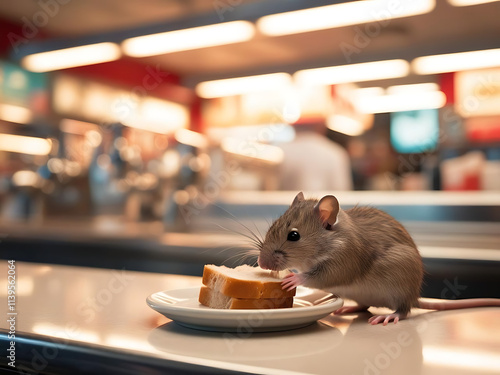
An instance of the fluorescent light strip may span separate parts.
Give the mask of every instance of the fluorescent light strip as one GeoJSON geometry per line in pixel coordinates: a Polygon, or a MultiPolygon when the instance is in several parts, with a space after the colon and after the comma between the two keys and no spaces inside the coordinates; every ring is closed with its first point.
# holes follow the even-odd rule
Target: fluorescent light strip
{"type": "Polygon", "coordinates": [[[169,134],[181,128],[187,127],[189,120],[189,112],[184,106],[177,103],[162,100],[154,98],[146,98],[141,101],[139,109],[122,120],[123,125],[134,128],[153,132],[161,134],[169,134]]]}
{"type": "Polygon", "coordinates": [[[244,140],[237,138],[225,137],[221,143],[221,149],[226,152],[236,155],[242,156],[250,159],[254,159],[273,164],[278,164],[282,162],[284,157],[284,154],[282,149],[276,146],[253,141],[244,140]]]}
{"type": "Polygon", "coordinates": [[[404,94],[415,93],[430,92],[439,91],[439,84],[432,82],[427,83],[409,84],[401,85],[397,85],[391,86],[386,89],[386,93],[390,95],[397,94],[404,94]]]}
{"type": "Polygon", "coordinates": [[[361,135],[365,131],[363,124],[355,119],[347,116],[341,115],[332,115],[327,118],[327,127],[332,130],[351,136],[361,135]]]}
{"type": "Polygon", "coordinates": [[[70,119],[61,119],[59,127],[61,131],[69,134],[82,135],[86,135],[90,131],[97,131],[99,128],[97,124],[70,119]]]}
{"type": "Polygon", "coordinates": [[[365,113],[386,113],[427,109],[431,109],[440,108],[444,106],[446,102],[446,95],[440,91],[433,92],[412,93],[377,96],[370,98],[366,98],[356,103],[356,105],[359,111],[365,113]]]}
{"type": "Polygon", "coordinates": [[[496,67],[500,66],[500,48],[494,49],[444,54],[418,57],[411,62],[412,70],[417,74],[425,75],[428,74],[436,74],[448,72],[452,72],[485,68],[496,67]]]}
{"type": "Polygon", "coordinates": [[[294,78],[299,84],[316,85],[329,85],[343,83],[368,81],[403,77],[409,74],[409,64],[406,60],[397,59],[391,60],[371,62],[322,68],[303,70],[299,71],[294,74],[294,78]]]}
{"type": "Polygon", "coordinates": [[[26,56],[22,59],[21,64],[27,69],[34,72],[44,72],[63,69],[80,66],[107,62],[116,60],[121,57],[121,52],[118,44],[107,42],[92,44],[38,53],[26,56]]]}
{"type": "Polygon", "coordinates": [[[29,109],[22,107],[14,105],[6,104],[0,104],[0,119],[11,122],[23,124],[27,124],[31,122],[33,117],[32,113],[29,109]]]}
{"type": "Polygon", "coordinates": [[[395,2],[391,0],[366,0],[364,1],[354,1],[277,14],[262,17],[257,22],[257,26],[260,32],[266,35],[275,36],[307,32],[317,30],[339,27],[362,23],[375,22],[383,23],[391,19],[417,15],[427,13],[433,10],[435,6],[435,0],[423,0],[403,1],[395,2]]]}
{"type": "Polygon", "coordinates": [[[208,142],[205,136],[197,132],[186,129],[179,129],[175,134],[175,138],[178,142],[194,147],[201,148],[205,148],[208,146],[208,142]]]}
{"type": "Polygon", "coordinates": [[[448,0],[448,4],[449,3],[454,6],[467,6],[484,4],[499,1],[497,0],[448,0]]]}
{"type": "Polygon", "coordinates": [[[33,155],[46,155],[50,153],[52,145],[52,143],[50,140],[41,138],[34,137],[30,137],[7,134],[0,134],[0,151],[4,151],[11,152],[21,153],[33,155]]]}
{"type": "Polygon", "coordinates": [[[291,78],[289,74],[285,73],[274,73],[270,74],[252,76],[226,79],[202,82],[196,86],[196,93],[203,98],[212,98],[239,95],[247,93],[279,89],[287,86],[291,84],[291,78]]]}
{"type": "Polygon", "coordinates": [[[122,45],[125,54],[135,57],[140,57],[156,55],[181,51],[208,47],[234,43],[246,41],[252,38],[255,33],[255,28],[251,22],[245,21],[233,21],[223,23],[172,31],[167,32],[136,37],[125,40],[122,45]]]}
{"type": "Polygon", "coordinates": [[[439,86],[435,83],[430,82],[428,83],[412,84],[391,86],[385,90],[380,87],[373,87],[358,89],[354,91],[354,101],[358,110],[363,113],[381,113],[396,112],[414,110],[440,108],[444,106],[446,102],[446,97],[444,93],[439,90],[439,86]]]}

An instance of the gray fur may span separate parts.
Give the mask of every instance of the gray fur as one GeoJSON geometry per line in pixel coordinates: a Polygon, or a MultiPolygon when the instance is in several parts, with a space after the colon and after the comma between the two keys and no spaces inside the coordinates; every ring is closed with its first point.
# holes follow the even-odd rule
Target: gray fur
{"type": "Polygon", "coordinates": [[[387,307],[395,310],[403,315],[407,314],[412,307],[417,307],[423,275],[422,259],[412,238],[401,224],[385,212],[371,207],[356,207],[345,211],[340,209],[336,224],[329,230],[325,229],[315,209],[318,199],[296,199],[289,209],[279,218],[273,222],[267,233],[259,255],[259,264],[263,267],[277,270],[296,269],[305,276],[304,286],[326,290],[345,298],[353,299],[361,305],[387,307]],[[287,237],[292,228],[296,228],[301,237],[299,241],[287,241],[287,237]]]}

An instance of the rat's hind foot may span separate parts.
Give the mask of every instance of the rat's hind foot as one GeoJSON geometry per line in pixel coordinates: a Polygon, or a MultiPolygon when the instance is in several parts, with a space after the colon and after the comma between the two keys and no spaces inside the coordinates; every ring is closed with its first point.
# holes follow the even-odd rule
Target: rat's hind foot
{"type": "Polygon", "coordinates": [[[281,284],[282,285],[282,289],[287,290],[289,291],[298,286],[303,284],[304,280],[304,276],[301,274],[294,273],[290,273],[284,278],[281,284]]]}
{"type": "Polygon", "coordinates": [[[345,314],[360,312],[365,311],[368,309],[368,306],[356,305],[352,306],[344,306],[334,311],[334,315],[345,314]]]}
{"type": "Polygon", "coordinates": [[[383,326],[387,325],[390,321],[394,321],[395,325],[398,321],[406,318],[406,314],[403,314],[396,312],[391,314],[385,315],[376,315],[370,318],[368,321],[371,325],[375,325],[380,323],[383,322],[383,326]]]}

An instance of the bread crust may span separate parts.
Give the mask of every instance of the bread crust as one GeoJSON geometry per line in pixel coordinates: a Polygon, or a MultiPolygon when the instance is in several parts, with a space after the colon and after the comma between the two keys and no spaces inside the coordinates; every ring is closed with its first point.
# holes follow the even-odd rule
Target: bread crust
{"type": "Polygon", "coordinates": [[[206,286],[215,290],[231,298],[250,299],[278,299],[287,298],[295,296],[296,290],[287,291],[282,289],[281,280],[272,281],[268,280],[263,281],[257,280],[252,280],[238,279],[227,275],[223,273],[224,268],[211,265],[205,265],[203,275],[202,283],[206,286]]]}
{"type": "Polygon", "coordinates": [[[206,286],[201,286],[199,297],[199,302],[204,305],[212,308],[233,309],[268,309],[289,308],[293,307],[293,297],[273,298],[246,299],[242,298],[235,298],[222,295],[218,292],[206,286]],[[213,303],[217,300],[219,304],[213,303]]]}

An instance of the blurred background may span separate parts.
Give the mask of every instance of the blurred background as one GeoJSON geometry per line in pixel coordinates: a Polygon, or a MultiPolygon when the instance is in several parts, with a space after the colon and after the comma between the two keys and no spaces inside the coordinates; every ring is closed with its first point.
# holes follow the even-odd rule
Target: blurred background
{"type": "Polygon", "coordinates": [[[288,1],[230,0],[87,0],[22,0],[0,3],[0,215],[4,250],[18,259],[196,274],[202,271],[185,265],[228,259],[233,252],[199,250],[234,247],[234,239],[219,236],[223,231],[264,233],[270,221],[284,211],[298,190],[318,199],[324,192],[335,193],[345,209],[358,203],[381,206],[406,224],[427,256],[437,259],[472,259],[498,261],[500,209],[500,3],[495,1],[453,0],[288,1]]]}

